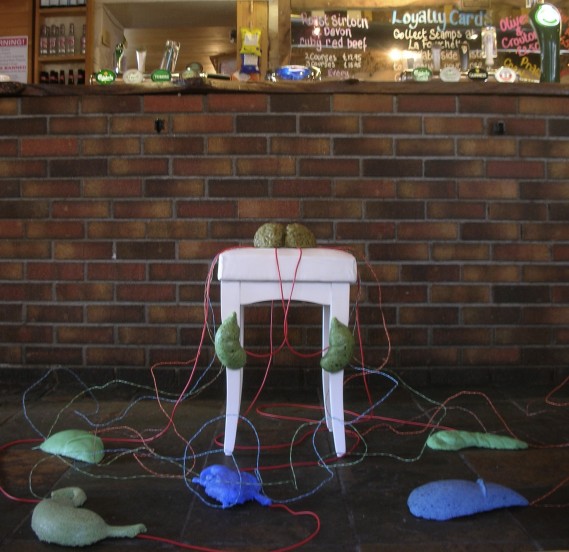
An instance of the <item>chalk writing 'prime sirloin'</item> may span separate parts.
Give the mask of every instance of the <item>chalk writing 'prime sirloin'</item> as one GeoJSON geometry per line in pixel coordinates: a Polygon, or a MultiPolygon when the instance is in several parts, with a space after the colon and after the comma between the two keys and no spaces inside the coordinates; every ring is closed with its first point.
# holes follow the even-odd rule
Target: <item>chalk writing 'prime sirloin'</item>
{"type": "Polygon", "coordinates": [[[483,26],[484,20],[484,11],[472,12],[465,12],[455,9],[450,10],[448,13],[434,9],[429,8],[412,12],[406,11],[400,14],[396,9],[392,11],[391,21],[392,25],[402,24],[413,30],[420,25],[435,25],[438,30],[444,31],[449,26],[483,26]]]}

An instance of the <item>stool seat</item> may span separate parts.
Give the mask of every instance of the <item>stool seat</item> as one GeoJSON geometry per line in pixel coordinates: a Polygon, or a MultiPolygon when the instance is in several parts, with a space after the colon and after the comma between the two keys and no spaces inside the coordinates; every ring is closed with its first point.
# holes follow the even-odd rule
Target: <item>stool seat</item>
{"type": "Polygon", "coordinates": [[[357,268],[355,258],[349,253],[334,249],[318,248],[292,249],[286,248],[272,249],[247,247],[232,250],[222,253],[219,258],[218,267],[218,280],[271,281],[283,281],[290,282],[294,280],[298,282],[355,282],[357,277],[357,268]]]}
{"type": "MultiPolygon", "coordinates": [[[[277,249],[246,247],[232,249],[221,253],[218,260],[218,275],[221,291],[221,318],[223,322],[235,312],[240,330],[240,342],[244,347],[244,306],[269,300],[302,301],[322,305],[322,343],[323,355],[328,347],[330,323],[333,317],[348,326],[350,285],[357,281],[357,266],[355,258],[347,252],[328,248],[281,248],[277,249]]],[[[345,439],[343,397],[343,370],[332,373],[322,370],[323,393],[326,424],[333,434],[335,449],[338,456],[345,454],[345,439]]],[[[234,449],[241,399],[243,372],[242,368],[226,368],[227,398],[225,424],[224,453],[231,455],[234,449]]]]}

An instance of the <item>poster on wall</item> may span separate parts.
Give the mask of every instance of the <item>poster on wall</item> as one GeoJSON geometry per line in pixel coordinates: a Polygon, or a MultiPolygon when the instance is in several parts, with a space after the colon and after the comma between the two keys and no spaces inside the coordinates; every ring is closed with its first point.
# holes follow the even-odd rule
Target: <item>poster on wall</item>
{"type": "Polygon", "coordinates": [[[28,67],[28,46],[29,40],[27,36],[13,36],[11,37],[0,37],[0,75],[7,75],[12,81],[24,83],[27,83],[28,67]]]}
{"type": "MultiPolygon", "coordinates": [[[[466,11],[455,8],[381,8],[341,11],[310,11],[293,14],[291,18],[291,63],[319,67],[323,78],[350,78],[391,80],[411,66],[433,68],[433,45],[440,49],[440,67],[449,66],[460,67],[466,49],[469,66],[484,66],[486,62],[482,41],[484,29],[493,27],[496,37],[496,57],[494,67],[507,66],[515,70],[520,76],[529,80],[540,80],[539,41],[526,13],[511,13],[486,10],[466,11]]],[[[569,43],[568,18],[562,13],[561,54],[567,58],[569,43]]]]}

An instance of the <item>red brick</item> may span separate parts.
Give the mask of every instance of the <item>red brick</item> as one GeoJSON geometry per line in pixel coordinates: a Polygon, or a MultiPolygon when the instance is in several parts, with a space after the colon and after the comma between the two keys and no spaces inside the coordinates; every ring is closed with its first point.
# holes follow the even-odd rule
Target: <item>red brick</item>
{"type": "Polygon", "coordinates": [[[231,160],[226,157],[220,157],[218,158],[212,157],[202,158],[191,158],[183,159],[175,158],[173,161],[173,174],[177,176],[230,176],[233,172],[233,168],[231,160]]]}
{"type": "Polygon", "coordinates": [[[493,222],[491,223],[467,222],[462,225],[461,236],[463,240],[472,240],[481,241],[490,240],[509,241],[519,239],[520,235],[520,229],[518,224],[514,223],[499,223],[493,222]]]}
{"type": "Polygon", "coordinates": [[[351,134],[359,132],[359,118],[355,116],[337,116],[333,117],[323,116],[304,115],[300,117],[299,128],[301,134],[320,134],[324,133],[339,134],[351,134]]]}
{"type": "Polygon", "coordinates": [[[430,240],[452,240],[457,238],[458,234],[458,224],[451,222],[402,222],[397,224],[397,238],[400,240],[417,240],[421,241],[430,240]]]}
{"type": "Polygon", "coordinates": [[[148,137],[144,139],[143,146],[145,155],[198,155],[204,153],[204,139],[200,137],[180,137],[159,136],[155,137],[148,137]]]}
{"type": "Polygon", "coordinates": [[[138,95],[84,95],[81,99],[81,109],[82,113],[136,113],[141,112],[142,104],[142,97],[138,95]]]}
{"type": "Polygon", "coordinates": [[[516,283],[520,281],[521,269],[515,265],[500,265],[482,264],[480,265],[467,265],[462,268],[463,273],[462,278],[465,282],[511,282],[516,283]]]}
{"type": "Polygon", "coordinates": [[[426,138],[400,138],[396,140],[395,145],[396,156],[410,156],[414,157],[421,156],[454,156],[455,148],[454,140],[448,139],[426,138]]]}
{"type": "Polygon", "coordinates": [[[431,301],[434,303],[455,303],[459,304],[478,303],[489,303],[491,296],[490,287],[483,285],[433,285],[431,288],[431,301]]]}
{"type": "Polygon", "coordinates": [[[70,327],[58,327],[56,330],[56,342],[62,344],[107,344],[112,342],[113,340],[114,331],[112,327],[103,327],[99,326],[95,327],[88,326],[78,327],[72,326],[70,327]]]}
{"type": "MultiPolygon", "coordinates": [[[[131,176],[168,175],[168,163],[167,159],[159,158],[145,158],[114,158],[109,160],[109,176],[131,176]]],[[[89,174],[89,176],[94,176],[94,174],[89,174]]]]}
{"type": "Polygon", "coordinates": [[[109,218],[110,214],[110,205],[108,202],[91,200],[92,201],[69,201],[61,202],[57,201],[52,203],[52,216],[55,218],[77,218],[81,219],[104,218],[109,218]]]}
{"type": "Polygon", "coordinates": [[[106,305],[88,305],[86,310],[88,323],[100,325],[105,324],[138,323],[144,322],[145,318],[145,309],[144,305],[123,305],[110,304],[106,305]]]}
{"type": "Polygon", "coordinates": [[[86,354],[86,364],[92,366],[122,366],[135,367],[139,368],[146,365],[145,358],[145,353],[143,349],[139,347],[120,348],[116,347],[93,347],[87,348],[86,354]]]}
{"type": "Polygon", "coordinates": [[[85,272],[83,263],[47,262],[29,262],[27,266],[27,278],[30,280],[51,280],[55,281],[70,280],[83,280],[85,272]]]}
{"type": "Polygon", "coordinates": [[[67,305],[55,305],[51,303],[50,304],[40,305],[29,305],[27,311],[27,321],[34,323],[65,323],[70,324],[83,322],[83,307],[79,306],[75,307],[67,305]]]}
{"type": "Polygon", "coordinates": [[[245,95],[209,94],[206,100],[207,111],[212,112],[230,112],[235,113],[266,112],[268,108],[268,96],[263,94],[245,95]]]}
{"type": "Polygon", "coordinates": [[[142,302],[146,303],[153,302],[164,302],[173,301],[176,296],[176,286],[168,284],[117,284],[116,289],[117,300],[131,302],[142,302]]]}
{"type": "Polygon", "coordinates": [[[54,258],[62,260],[77,260],[110,259],[112,255],[112,244],[105,242],[54,242],[54,258]]]}
{"type": "Polygon", "coordinates": [[[45,259],[51,257],[51,243],[47,240],[36,240],[32,241],[26,240],[24,241],[11,239],[13,240],[0,240],[0,258],[4,260],[7,259],[45,259]]]}
{"type": "Polygon", "coordinates": [[[47,176],[47,165],[46,161],[39,160],[35,161],[29,160],[25,163],[14,160],[0,160],[0,173],[3,178],[10,177],[40,177],[47,176]]]}
{"type": "Polygon", "coordinates": [[[82,140],[82,149],[83,155],[88,156],[135,155],[141,153],[141,143],[139,138],[133,138],[127,137],[115,138],[106,136],[98,138],[86,138],[82,140]]]}
{"type": "Polygon", "coordinates": [[[178,112],[195,112],[200,113],[204,111],[204,103],[205,97],[198,95],[170,95],[147,95],[143,97],[143,111],[149,113],[166,113],[168,114],[178,112]]]}
{"type": "Polygon", "coordinates": [[[490,247],[485,244],[463,243],[436,243],[432,245],[432,258],[436,261],[448,261],[452,260],[461,261],[473,260],[481,261],[490,259],[490,247]]]}
{"type": "Polygon", "coordinates": [[[21,103],[21,111],[23,115],[32,115],[43,114],[50,115],[67,114],[71,115],[79,113],[80,97],[62,96],[63,97],[54,96],[48,96],[46,97],[36,97],[22,98],[21,103]]]}
{"type": "MultiPolygon", "coordinates": [[[[234,218],[237,214],[237,201],[217,201],[197,200],[195,201],[185,201],[177,203],[177,216],[187,218],[234,218]]],[[[185,224],[188,225],[187,221],[185,224]]]]}
{"type": "Polygon", "coordinates": [[[168,197],[175,198],[194,197],[199,198],[204,196],[205,192],[205,184],[203,179],[149,179],[145,181],[145,193],[146,197],[168,197]]]}
{"type": "Polygon", "coordinates": [[[514,160],[516,161],[504,160],[496,161],[488,160],[486,167],[486,173],[489,178],[512,178],[537,179],[545,177],[545,164],[541,161],[526,161],[514,160]]]}
{"type": "Polygon", "coordinates": [[[117,218],[140,218],[144,219],[151,218],[171,218],[173,213],[173,206],[171,201],[163,200],[153,200],[151,201],[116,201],[114,204],[114,216],[117,218]]]}
{"type": "Polygon", "coordinates": [[[334,112],[378,113],[391,113],[394,109],[394,96],[381,94],[334,94],[332,98],[334,112]]]}
{"type": "Polygon", "coordinates": [[[54,157],[77,156],[79,152],[79,143],[77,138],[62,138],[56,139],[38,138],[21,139],[20,146],[21,155],[25,157],[54,157]]]}
{"type": "Polygon", "coordinates": [[[549,261],[551,256],[549,244],[495,244],[493,248],[493,259],[497,261],[549,261]]]}
{"type": "Polygon", "coordinates": [[[154,344],[177,344],[177,333],[175,327],[161,326],[151,327],[153,326],[146,326],[144,327],[120,327],[118,333],[118,343],[129,345],[135,344],[139,345],[154,344]]]}
{"type": "Polygon", "coordinates": [[[116,247],[116,255],[119,260],[142,260],[157,259],[170,260],[175,258],[175,243],[172,241],[152,241],[147,240],[138,242],[129,241],[119,242],[116,247]]]}
{"type": "Polygon", "coordinates": [[[146,278],[146,265],[143,263],[134,263],[114,262],[110,263],[104,262],[97,262],[95,263],[89,263],[87,269],[87,279],[93,281],[101,280],[118,281],[144,281],[146,278]]]}
{"type": "Polygon", "coordinates": [[[445,160],[425,160],[425,176],[429,178],[438,178],[442,177],[449,178],[453,177],[460,178],[476,178],[484,176],[484,160],[463,160],[447,159],[445,160]]]}
{"type": "Polygon", "coordinates": [[[422,117],[416,116],[394,116],[387,115],[383,116],[368,116],[363,119],[362,124],[362,130],[364,134],[379,134],[391,136],[395,134],[421,134],[422,130],[422,117]]]}
{"type": "Polygon", "coordinates": [[[106,159],[92,158],[90,159],[52,159],[49,163],[49,173],[52,178],[64,178],[83,177],[98,176],[107,172],[107,163],[106,159]]]}
{"type": "MultiPolygon", "coordinates": [[[[280,179],[273,182],[272,187],[272,193],[273,197],[290,197],[295,198],[301,195],[304,197],[324,197],[332,195],[332,184],[331,180],[326,178],[318,179],[306,178],[308,179],[292,179],[280,179]]],[[[343,183],[336,181],[336,192],[340,186],[343,187],[343,183]]],[[[356,187],[355,182],[353,187],[356,187]]],[[[261,193],[260,195],[266,195],[261,193]]]]}
{"type": "MultiPolygon", "coordinates": [[[[43,212],[48,206],[48,202],[39,202],[37,198],[51,198],[64,197],[66,198],[79,197],[81,192],[79,181],[63,180],[50,180],[46,179],[36,180],[23,180],[21,187],[22,197],[33,199],[33,202],[26,203],[27,205],[38,204],[41,209],[34,209],[35,212],[43,212]]],[[[40,216],[46,216],[44,213],[40,216]]],[[[28,217],[34,215],[25,215],[28,217]]]]}
{"type": "Polygon", "coordinates": [[[363,215],[363,205],[361,201],[347,200],[340,202],[330,201],[324,200],[320,201],[314,200],[305,200],[303,203],[303,212],[304,216],[310,219],[316,219],[320,218],[340,220],[347,219],[361,219],[363,215]]]}
{"type": "Polygon", "coordinates": [[[16,140],[0,139],[0,157],[17,157],[18,151],[18,141],[16,140]]]}
{"type": "MultiPolygon", "coordinates": [[[[388,198],[393,199],[395,196],[395,182],[392,180],[385,180],[361,179],[336,179],[334,186],[334,197],[341,198],[347,197],[368,198],[388,198]]],[[[330,192],[325,192],[321,191],[318,195],[322,196],[326,195],[330,195],[330,192]]],[[[310,186],[306,185],[304,187],[314,188],[314,183],[311,181],[310,186]]]]}
{"type": "MultiPolygon", "coordinates": [[[[112,117],[110,120],[110,132],[114,135],[126,135],[130,134],[145,135],[156,135],[156,118],[149,116],[117,116],[112,117]]],[[[170,131],[167,124],[163,131],[164,135],[165,135],[170,131]]]]}
{"type": "Polygon", "coordinates": [[[282,176],[290,176],[295,174],[296,167],[294,159],[289,157],[271,157],[266,156],[257,158],[239,158],[236,162],[236,174],[242,176],[263,176],[267,175],[282,176]]]}
{"type": "Polygon", "coordinates": [[[371,155],[393,155],[393,139],[384,137],[368,137],[348,138],[336,138],[334,141],[334,155],[368,156],[371,155]]]}
{"type": "Polygon", "coordinates": [[[24,221],[18,220],[0,220],[0,239],[12,239],[23,238],[25,233],[25,225],[24,221]]]}
{"type": "Polygon", "coordinates": [[[331,141],[327,138],[305,137],[275,136],[270,138],[270,153],[274,155],[310,155],[325,156],[330,155],[331,149],[331,141]]]}
{"type": "Polygon", "coordinates": [[[438,112],[449,113],[454,113],[457,109],[457,98],[453,95],[446,96],[442,95],[438,96],[414,94],[397,97],[397,111],[401,113],[407,112],[426,113],[438,112]]]}
{"type": "Polygon", "coordinates": [[[125,179],[116,179],[118,178],[108,179],[86,179],[84,185],[84,197],[107,198],[137,197],[142,195],[142,182],[139,178],[125,179]]]}
{"type": "Polygon", "coordinates": [[[146,226],[144,222],[140,221],[113,221],[106,220],[98,222],[89,222],[87,230],[87,234],[90,240],[105,239],[123,239],[128,238],[133,239],[138,238],[143,239],[146,235],[146,226]]]}
{"type": "Polygon", "coordinates": [[[105,116],[98,116],[80,117],[50,117],[50,133],[55,135],[58,134],[81,135],[92,135],[107,134],[108,120],[105,116]]]}
{"type": "Polygon", "coordinates": [[[221,154],[234,155],[259,155],[267,153],[267,147],[268,139],[264,137],[240,136],[224,136],[220,137],[216,136],[207,138],[207,150],[208,154],[217,155],[221,154]]]}
{"type": "Polygon", "coordinates": [[[0,279],[5,280],[21,280],[24,275],[24,264],[20,262],[2,262],[0,265],[0,279]]]}
{"type": "Polygon", "coordinates": [[[442,117],[425,117],[424,122],[424,133],[427,135],[480,135],[484,134],[485,130],[484,119],[476,117],[442,117]]]}
{"type": "Polygon", "coordinates": [[[27,223],[26,234],[27,238],[66,239],[79,239],[84,237],[85,233],[84,225],[82,222],[62,221],[47,221],[43,222],[39,221],[31,221],[27,223]]]}
{"type": "Polygon", "coordinates": [[[9,282],[0,286],[0,300],[5,301],[47,301],[51,300],[51,284],[14,283],[9,282]]]}
{"type": "Polygon", "coordinates": [[[519,113],[522,114],[534,115],[538,114],[551,115],[566,115],[569,111],[569,98],[561,97],[533,96],[522,96],[518,99],[519,105],[519,113]]]}
{"type": "MultiPolygon", "coordinates": [[[[146,225],[146,234],[148,239],[176,239],[180,240],[185,239],[206,239],[208,230],[208,219],[204,220],[181,220],[149,221],[146,225]]],[[[222,214],[219,218],[223,218],[222,214]]]]}
{"type": "Polygon", "coordinates": [[[270,218],[274,218],[296,220],[300,215],[300,202],[297,200],[259,200],[253,201],[243,200],[238,202],[238,217],[246,219],[253,218],[262,220],[270,218]]]}
{"type": "Polygon", "coordinates": [[[299,94],[292,93],[288,94],[272,95],[270,98],[270,112],[277,112],[310,113],[321,112],[329,112],[331,109],[331,97],[327,94],[299,94]]]}
{"type": "Polygon", "coordinates": [[[232,133],[235,119],[230,115],[193,114],[178,114],[173,116],[172,128],[172,132],[177,135],[185,133],[190,133],[194,135],[204,133],[204,134],[215,133],[232,133]]]}
{"type": "Polygon", "coordinates": [[[70,302],[85,301],[89,302],[96,301],[109,301],[113,299],[114,285],[109,283],[58,283],[56,286],[56,296],[58,301],[72,301],[70,302]]]}

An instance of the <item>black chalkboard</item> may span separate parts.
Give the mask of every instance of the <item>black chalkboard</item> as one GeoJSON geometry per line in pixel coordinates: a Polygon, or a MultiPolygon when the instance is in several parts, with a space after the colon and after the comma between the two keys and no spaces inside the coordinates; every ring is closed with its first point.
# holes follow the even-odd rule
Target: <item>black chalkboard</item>
{"type": "MultiPolygon", "coordinates": [[[[506,15],[492,20],[490,12],[484,10],[464,11],[453,8],[404,8],[382,9],[378,8],[346,11],[323,11],[294,14],[291,19],[291,64],[319,66],[323,78],[375,78],[392,80],[400,72],[410,67],[432,67],[433,62],[431,52],[434,43],[441,47],[441,66],[449,65],[460,66],[460,46],[467,43],[471,65],[484,65],[481,35],[483,28],[489,25],[496,29],[498,58],[494,62],[495,67],[508,66],[517,70],[520,75],[532,79],[539,79],[539,43],[526,14],[506,15]]],[[[565,54],[569,46],[568,19],[564,15],[561,45],[565,54]]]]}

